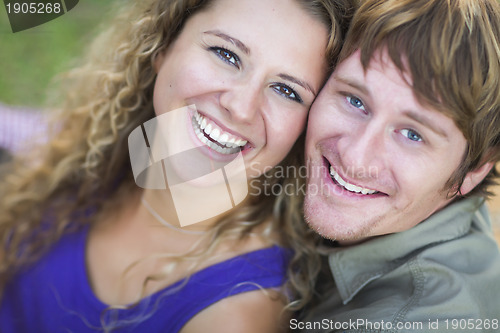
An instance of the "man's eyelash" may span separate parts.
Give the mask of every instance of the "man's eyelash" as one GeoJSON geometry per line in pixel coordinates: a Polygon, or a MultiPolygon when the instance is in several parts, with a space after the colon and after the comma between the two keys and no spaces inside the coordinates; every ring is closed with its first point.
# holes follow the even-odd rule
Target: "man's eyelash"
{"type": "Polygon", "coordinates": [[[345,98],[346,102],[351,106],[362,111],[364,112],[362,113],[367,113],[366,106],[362,99],[355,95],[347,92],[341,91],[338,93],[345,98]],[[356,102],[357,101],[361,104],[357,105],[354,103],[352,102],[356,102]]]}

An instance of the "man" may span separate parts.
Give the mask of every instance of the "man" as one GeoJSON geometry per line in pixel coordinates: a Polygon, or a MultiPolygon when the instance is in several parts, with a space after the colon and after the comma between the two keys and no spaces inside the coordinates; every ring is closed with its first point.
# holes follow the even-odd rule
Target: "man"
{"type": "Polygon", "coordinates": [[[492,233],[484,201],[497,173],[493,165],[500,160],[500,8],[498,0],[366,0],[355,15],[337,67],[311,109],[306,142],[306,154],[309,171],[305,213],[309,225],[324,237],[335,241],[328,257],[329,273],[319,287],[329,286],[319,301],[308,309],[302,318],[290,322],[291,330],[341,332],[391,332],[500,331],[500,254],[492,233]]]}

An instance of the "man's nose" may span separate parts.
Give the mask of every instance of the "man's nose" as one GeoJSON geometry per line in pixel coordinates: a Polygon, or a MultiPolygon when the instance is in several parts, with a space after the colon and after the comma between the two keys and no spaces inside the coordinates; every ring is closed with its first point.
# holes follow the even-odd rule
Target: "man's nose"
{"type": "Polygon", "coordinates": [[[339,139],[339,152],[343,167],[348,169],[342,171],[349,177],[360,179],[367,178],[373,178],[383,169],[384,163],[383,159],[386,154],[385,131],[383,127],[375,125],[366,124],[345,132],[345,135],[339,139]]]}

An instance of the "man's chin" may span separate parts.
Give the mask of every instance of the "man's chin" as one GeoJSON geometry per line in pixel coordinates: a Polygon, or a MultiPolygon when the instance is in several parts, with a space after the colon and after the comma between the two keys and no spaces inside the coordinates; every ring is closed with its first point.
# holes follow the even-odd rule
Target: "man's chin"
{"type": "Polygon", "coordinates": [[[370,226],[361,222],[363,219],[358,216],[356,217],[345,216],[339,211],[330,207],[326,207],[316,200],[306,197],[304,209],[305,220],[310,228],[324,238],[344,244],[352,244],[360,242],[370,237],[370,226]]]}

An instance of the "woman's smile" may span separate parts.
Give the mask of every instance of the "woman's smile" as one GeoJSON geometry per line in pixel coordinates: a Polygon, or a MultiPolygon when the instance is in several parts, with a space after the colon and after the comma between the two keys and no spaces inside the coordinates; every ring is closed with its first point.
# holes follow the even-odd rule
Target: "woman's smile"
{"type": "Polygon", "coordinates": [[[220,127],[216,122],[207,117],[202,115],[196,110],[192,118],[192,122],[193,128],[198,139],[204,144],[219,153],[228,155],[237,153],[251,146],[247,145],[248,141],[243,138],[242,137],[229,132],[220,127]]]}
{"type": "Polygon", "coordinates": [[[214,3],[210,10],[199,13],[188,20],[181,33],[168,49],[157,56],[154,63],[157,76],[154,89],[154,108],[157,116],[190,105],[196,110],[188,115],[186,126],[194,146],[198,146],[205,155],[218,161],[233,160],[236,155],[241,153],[248,171],[252,170],[250,177],[259,176],[266,168],[273,167],[283,160],[303,130],[310,106],[327,73],[326,62],[323,57],[328,36],[326,27],[311,15],[305,15],[301,6],[290,6],[288,2],[244,1],[221,0],[214,3]]]}

